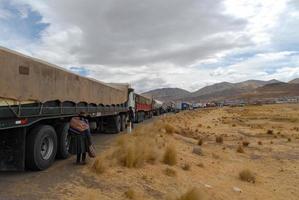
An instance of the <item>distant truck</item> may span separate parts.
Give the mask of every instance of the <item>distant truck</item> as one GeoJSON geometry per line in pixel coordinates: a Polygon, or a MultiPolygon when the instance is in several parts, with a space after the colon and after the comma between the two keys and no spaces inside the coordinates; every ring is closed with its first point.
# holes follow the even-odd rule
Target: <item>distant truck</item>
{"type": "Polygon", "coordinates": [[[0,171],[7,171],[28,169],[35,170],[43,170],[49,167],[57,157],[63,159],[68,158],[68,136],[69,122],[72,117],[77,116],[81,112],[86,112],[89,116],[90,128],[95,131],[117,133],[125,129],[128,109],[129,105],[135,105],[138,121],[142,120],[147,116],[151,116],[151,101],[135,94],[133,89],[129,85],[119,84],[108,84],[74,74],[56,66],[18,53],[4,48],[0,48],[0,64],[1,68],[0,79],[0,171]]]}
{"type": "Polygon", "coordinates": [[[183,110],[188,110],[192,109],[192,104],[187,102],[177,102],[176,105],[176,110],[177,112],[183,110]]]}

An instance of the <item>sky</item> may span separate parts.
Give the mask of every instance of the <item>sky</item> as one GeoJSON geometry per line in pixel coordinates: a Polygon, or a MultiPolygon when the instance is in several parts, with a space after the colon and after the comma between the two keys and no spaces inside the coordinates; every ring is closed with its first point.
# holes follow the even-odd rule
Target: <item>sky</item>
{"type": "Polygon", "coordinates": [[[265,80],[276,79],[283,81],[288,81],[299,77],[299,0],[169,0],[87,0],[0,0],[0,45],[60,66],[81,75],[97,79],[106,82],[117,82],[130,83],[138,92],[142,92],[157,88],[172,87],[179,87],[190,91],[194,91],[207,85],[224,81],[231,82],[238,82],[253,79],[265,80]]]}

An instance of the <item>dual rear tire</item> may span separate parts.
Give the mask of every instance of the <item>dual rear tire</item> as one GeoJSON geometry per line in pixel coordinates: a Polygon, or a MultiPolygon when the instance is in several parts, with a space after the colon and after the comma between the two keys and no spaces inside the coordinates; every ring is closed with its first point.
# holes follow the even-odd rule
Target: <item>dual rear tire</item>
{"type": "Polygon", "coordinates": [[[34,170],[44,170],[52,165],[56,157],[59,158],[64,159],[69,156],[68,149],[68,135],[69,123],[63,123],[56,126],[56,131],[52,126],[46,125],[42,125],[35,127],[31,130],[27,136],[26,143],[26,153],[25,164],[27,169],[34,170]]]}

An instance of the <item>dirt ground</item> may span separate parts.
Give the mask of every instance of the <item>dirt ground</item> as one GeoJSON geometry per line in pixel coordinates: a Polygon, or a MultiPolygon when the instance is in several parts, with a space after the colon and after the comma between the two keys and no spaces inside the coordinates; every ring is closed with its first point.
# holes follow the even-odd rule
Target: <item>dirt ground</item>
{"type": "Polygon", "coordinates": [[[73,200],[77,199],[98,200],[126,199],[145,200],[166,200],[233,199],[282,199],[295,200],[299,199],[298,187],[299,179],[299,105],[295,104],[289,105],[269,105],[259,106],[212,108],[181,112],[177,114],[161,117],[154,121],[140,126],[131,134],[121,134],[116,140],[110,141],[104,150],[99,151],[96,165],[92,160],[87,166],[69,170],[59,164],[53,168],[35,175],[34,179],[26,177],[25,182],[20,180],[18,184],[9,184],[11,177],[4,178],[0,176],[0,199],[30,199],[31,192],[40,199],[58,199],[73,200]],[[165,164],[165,152],[170,148],[175,149],[177,162],[165,164]],[[239,173],[246,169],[251,170],[255,181],[240,181],[239,173]],[[180,196],[194,187],[201,195],[180,196]],[[5,191],[1,183],[4,179],[10,189],[5,191]],[[47,176],[50,183],[56,178],[60,180],[51,185],[47,183],[47,176]],[[14,189],[19,196],[12,198],[14,189]],[[38,180],[39,176],[43,178],[43,182],[33,181],[38,180]],[[51,171],[55,170],[54,176],[51,171]],[[40,186],[35,184],[45,184],[40,186]]]}
{"type": "MultiPolygon", "coordinates": [[[[56,189],[61,195],[61,199],[139,199],[228,199],[285,199],[292,200],[299,199],[298,187],[299,181],[299,105],[272,105],[225,108],[202,109],[194,111],[187,111],[161,118],[155,122],[142,128],[137,129],[136,133],[125,136],[100,155],[98,159],[102,164],[95,171],[92,165],[88,166],[82,170],[81,177],[66,184],[57,185],[56,189]],[[122,152],[117,149],[127,140],[136,146],[128,152],[134,152],[139,155],[148,155],[140,153],[146,151],[144,147],[151,148],[156,145],[155,152],[150,154],[156,162],[150,163],[145,161],[138,165],[128,167],[116,160],[122,152]],[[177,163],[171,166],[162,162],[165,149],[170,146],[175,147],[177,154],[177,163]],[[251,170],[255,181],[241,181],[238,174],[245,169],[251,170]],[[197,188],[201,193],[197,196],[179,197],[191,188],[197,188]],[[221,136],[223,142],[216,143],[216,136],[221,136]],[[94,180],[87,185],[85,179],[94,180]],[[200,139],[202,144],[197,144],[200,139]],[[236,151],[241,148],[241,153],[236,151]]],[[[132,158],[134,154],[126,154],[125,162],[132,158]]]]}

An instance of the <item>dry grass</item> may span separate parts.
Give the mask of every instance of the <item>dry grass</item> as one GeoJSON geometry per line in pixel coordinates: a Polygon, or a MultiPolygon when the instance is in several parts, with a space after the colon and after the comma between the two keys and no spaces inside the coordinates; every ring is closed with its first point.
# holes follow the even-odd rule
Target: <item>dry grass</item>
{"type": "Polygon", "coordinates": [[[222,144],[223,142],[223,137],[221,136],[216,136],[216,143],[222,144]]]}
{"type": "Polygon", "coordinates": [[[171,134],[175,133],[175,127],[173,127],[173,126],[169,124],[165,124],[164,127],[164,128],[166,132],[166,133],[171,134]]]}
{"type": "Polygon", "coordinates": [[[239,153],[245,153],[245,152],[242,146],[239,145],[236,151],[239,153]]]}
{"type": "Polygon", "coordinates": [[[198,140],[198,144],[200,147],[203,143],[203,140],[204,139],[200,138],[198,140]]]}
{"type": "Polygon", "coordinates": [[[202,192],[197,188],[194,188],[188,191],[184,194],[174,200],[202,200],[203,198],[202,192]]]}
{"type": "Polygon", "coordinates": [[[198,163],[197,166],[201,168],[204,168],[204,164],[202,163],[198,163]]]}
{"type": "Polygon", "coordinates": [[[106,161],[102,158],[98,157],[94,162],[92,166],[92,169],[95,173],[100,174],[104,173],[106,169],[106,164],[104,163],[108,161],[106,161]]]}
{"type": "Polygon", "coordinates": [[[169,168],[166,168],[164,171],[164,173],[168,176],[172,177],[176,177],[177,176],[177,172],[173,169],[169,168]]]}
{"type": "Polygon", "coordinates": [[[242,143],[244,147],[248,147],[250,143],[251,142],[245,141],[242,142],[242,143]]]}
{"type": "Polygon", "coordinates": [[[131,188],[124,193],[126,198],[130,199],[137,200],[137,196],[135,191],[131,188]]]}
{"type": "Polygon", "coordinates": [[[139,133],[137,134],[133,134],[124,136],[119,138],[117,142],[117,147],[112,156],[114,158],[119,162],[122,166],[130,168],[137,168],[141,167],[146,163],[154,164],[160,157],[160,153],[157,147],[157,142],[156,137],[144,134],[139,133]]]}
{"type": "Polygon", "coordinates": [[[273,135],[274,134],[273,130],[268,130],[267,133],[269,135],[273,135]]]}
{"type": "Polygon", "coordinates": [[[239,174],[239,176],[240,180],[249,182],[254,183],[255,183],[256,179],[254,174],[248,169],[244,169],[246,170],[242,170],[239,174]]]}
{"type": "Polygon", "coordinates": [[[175,146],[168,146],[165,151],[163,159],[163,162],[168,165],[172,166],[176,164],[177,162],[177,152],[175,146]]]}
{"type": "Polygon", "coordinates": [[[187,163],[186,163],[182,165],[182,169],[186,171],[192,170],[191,169],[191,165],[187,163]]]}

